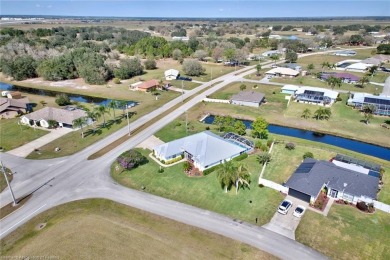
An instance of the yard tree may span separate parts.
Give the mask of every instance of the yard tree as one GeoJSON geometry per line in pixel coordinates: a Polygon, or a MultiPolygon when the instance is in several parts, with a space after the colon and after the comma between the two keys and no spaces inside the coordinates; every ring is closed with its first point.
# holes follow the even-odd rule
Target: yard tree
{"type": "Polygon", "coordinates": [[[99,115],[103,117],[103,124],[104,128],[106,126],[106,122],[105,115],[106,113],[107,115],[108,111],[106,107],[107,106],[101,105],[98,106],[93,109],[97,112],[97,115],[99,115]]]}
{"type": "Polygon", "coordinates": [[[115,109],[119,108],[118,107],[118,105],[117,101],[113,100],[111,100],[108,104],[108,106],[111,110],[112,108],[113,114],[113,115],[114,120],[116,116],[115,115],[115,109]]]}
{"type": "Polygon", "coordinates": [[[216,171],[218,180],[219,181],[222,188],[224,189],[225,193],[227,193],[228,189],[231,185],[233,181],[233,175],[236,170],[236,168],[233,161],[231,160],[229,161],[225,161],[221,164],[218,167],[216,171]]]}
{"type": "Polygon", "coordinates": [[[216,63],[217,62],[223,57],[223,49],[220,47],[218,46],[214,48],[212,52],[212,57],[216,63]]]}
{"type": "Polygon", "coordinates": [[[374,114],[376,110],[376,106],[371,104],[367,105],[364,105],[362,108],[362,112],[363,112],[366,123],[368,125],[370,121],[373,117],[373,112],[374,114]]]}
{"type": "Polygon", "coordinates": [[[234,132],[240,135],[245,135],[246,133],[246,127],[244,123],[240,120],[236,120],[236,122],[234,124],[234,132]]]}
{"type": "Polygon", "coordinates": [[[225,58],[226,58],[227,61],[233,60],[235,57],[236,53],[236,49],[234,48],[229,48],[223,51],[225,52],[223,53],[225,58]]]}
{"type": "Polygon", "coordinates": [[[174,49],[172,53],[172,57],[174,60],[178,60],[182,59],[182,51],[180,49],[176,49],[175,50],[174,49]]]}
{"type": "Polygon", "coordinates": [[[328,77],[326,81],[327,83],[332,89],[333,90],[335,86],[341,87],[342,83],[342,80],[340,78],[336,78],[336,77],[331,76],[329,77],[328,77]]]}
{"type": "Polygon", "coordinates": [[[390,44],[379,44],[377,48],[377,52],[381,54],[385,54],[389,55],[390,53],[390,44]]]}
{"type": "Polygon", "coordinates": [[[321,63],[321,68],[324,69],[325,68],[330,69],[331,68],[331,64],[327,61],[325,61],[321,63]]]}
{"type": "Polygon", "coordinates": [[[268,132],[267,127],[268,129],[268,123],[264,118],[260,117],[258,117],[252,124],[252,131],[251,133],[253,137],[263,139],[267,139],[268,137],[268,132]]]}
{"type": "Polygon", "coordinates": [[[71,104],[71,102],[69,96],[65,94],[59,94],[58,96],[57,94],[55,101],[59,106],[63,106],[71,104]]]}
{"type": "Polygon", "coordinates": [[[235,166],[236,169],[235,170],[232,174],[232,178],[234,182],[236,189],[236,194],[238,194],[238,190],[240,186],[247,186],[249,189],[250,185],[250,174],[246,166],[240,163],[237,163],[235,166]]]}
{"type": "Polygon", "coordinates": [[[84,132],[83,128],[87,121],[85,117],[82,117],[78,118],[74,120],[73,121],[73,126],[76,128],[80,128],[81,130],[81,138],[84,138],[84,132]]]}
{"type": "Polygon", "coordinates": [[[207,52],[203,50],[196,50],[193,55],[193,57],[201,61],[205,60],[203,59],[207,57],[207,52]]]}
{"type": "Polygon", "coordinates": [[[332,113],[331,112],[330,108],[320,108],[322,107],[318,108],[314,113],[314,117],[318,120],[322,120],[324,119],[328,120],[330,117],[332,113]]]}
{"type": "Polygon", "coordinates": [[[360,78],[358,82],[360,87],[363,88],[365,87],[363,86],[367,83],[369,83],[369,79],[368,76],[362,76],[364,77],[360,78]]]}
{"type": "Polygon", "coordinates": [[[121,100],[119,101],[117,101],[117,107],[121,109],[122,109],[123,115],[125,115],[125,111],[127,106],[127,101],[121,100]]]}
{"type": "Polygon", "coordinates": [[[307,108],[303,110],[301,117],[306,119],[310,117],[311,115],[311,110],[307,108]]]}
{"type": "Polygon", "coordinates": [[[146,70],[152,70],[157,69],[156,61],[153,59],[148,59],[144,62],[144,66],[146,70]]]}
{"type": "Polygon", "coordinates": [[[205,70],[199,61],[194,59],[185,59],[182,66],[183,67],[183,71],[184,71],[186,75],[193,76],[198,76],[203,74],[205,70]]]}
{"type": "Polygon", "coordinates": [[[245,84],[241,84],[240,87],[241,92],[242,91],[246,89],[246,85],[245,84]]]}
{"type": "Polygon", "coordinates": [[[310,75],[315,68],[314,64],[312,63],[310,63],[307,67],[307,71],[309,75],[310,75]]]}
{"type": "Polygon", "coordinates": [[[287,62],[292,63],[296,62],[298,58],[298,56],[296,52],[292,51],[288,51],[286,52],[286,56],[285,58],[287,62]]]}
{"type": "Polygon", "coordinates": [[[257,76],[261,75],[260,74],[260,72],[262,68],[260,64],[257,64],[256,66],[257,76]]]}
{"type": "Polygon", "coordinates": [[[374,66],[376,65],[373,66],[368,69],[368,70],[367,74],[372,77],[375,75],[377,70],[378,70],[378,66],[374,66]]]}

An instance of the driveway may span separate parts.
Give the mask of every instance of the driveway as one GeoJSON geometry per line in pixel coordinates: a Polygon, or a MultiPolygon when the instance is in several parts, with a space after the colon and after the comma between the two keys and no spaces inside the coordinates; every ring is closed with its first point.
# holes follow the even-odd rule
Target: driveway
{"type": "Polygon", "coordinates": [[[156,136],[152,135],[142,142],[135,147],[146,149],[148,149],[152,151],[155,147],[159,145],[164,144],[164,142],[158,138],[156,136]]]}
{"type": "Polygon", "coordinates": [[[283,215],[277,212],[276,208],[276,212],[270,222],[264,225],[263,227],[267,229],[282,235],[291,239],[295,240],[295,231],[299,224],[301,219],[293,216],[294,209],[299,205],[305,206],[306,210],[309,206],[308,202],[303,201],[291,196],[287,196],[285,199],[292,201],[293,205],[292,206],[286,215],[283,215]]]}
{"type": "Polygon", "coordinates": [[[65,128],[50,129],[50,133],[47,134],[24,145],[12,150],[8,151],[7,153],[21,157],[25,157],[35,150],[69,133],[73,131],[73,129],[67,128],[63,127],[65,128]]]}

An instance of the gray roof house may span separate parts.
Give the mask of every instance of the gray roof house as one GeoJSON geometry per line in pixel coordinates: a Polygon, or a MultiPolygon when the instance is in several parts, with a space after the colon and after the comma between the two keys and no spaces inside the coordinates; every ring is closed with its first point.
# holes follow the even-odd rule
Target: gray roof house
{"type": "Polygon", "coordinates": [[[297,71],[301,71],[302,67],[296,63],[286,63],[281,65],[283,66],[281,67],[289,68],[297,71]]]}
{"type": "Polygon", "coordinates": [[[154,154],[157,159],[167,161],[183,156],[188,160],[193,163],[195,167],[202,171],[206,169],[219,164],[226,160],[228,161],[237,156],[251,149],[250,147],[245,147],[214,134],[208,131],[199,133],[169,142],[158,146],[153,149],[154,154]]]}
{"type": "Polygon", "coordinates": [[[53,120],[58,122],[60,127],[73,127],[73,121],[76,119],[87,116],[87,114],[84,110],[78,109],[73,108],[68,110],[64,109],[49,107],[45,107],[41,109],[21,117],[21,122],[24,124],[31,125],[30,121],[33,121],[33,125],[37,125],[38,121],[40,126],[47,128],[49,127],[48,121],[53,120]]]}
{"type": "Polygon", "coordinates": [[[376,199],[378,190],[379,181],[378,177],[373,176],[335,165],[331,162],[327,161],[311,159],[305,159],[285,184],[285,186],[289,188],[288,194],[313,204],[323,187],[327,192],[327,196],[337,199],[342,199],[356,204],[359,201],[371,201],[376,199]]]}
{"type": "Polygon", "coordinates": [[[237,94],[233,95],[231,98],[231,103],[237,105],[249,106],[254,107],[259,107],[260,105],[264,100],[265,96],[263,93],[252,91],[242,91],[237,94]]]}

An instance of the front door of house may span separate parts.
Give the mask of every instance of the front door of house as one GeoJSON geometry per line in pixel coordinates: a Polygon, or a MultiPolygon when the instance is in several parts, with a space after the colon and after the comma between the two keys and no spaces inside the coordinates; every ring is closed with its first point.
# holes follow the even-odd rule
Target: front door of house
{"type": "Polygon", "coordinates": [[[337,197],[338,191],[337,190],[333,190],[333,188],[330,192],[330,197],[335,198],[337,197]]]}

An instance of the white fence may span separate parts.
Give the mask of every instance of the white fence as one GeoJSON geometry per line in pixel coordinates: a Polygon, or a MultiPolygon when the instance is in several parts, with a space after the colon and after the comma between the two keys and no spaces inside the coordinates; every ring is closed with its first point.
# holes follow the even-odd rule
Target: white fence
{"type": "Polygon", "coordinates": [[[230,100],[216,99],[204,98],[203,101],[207,102],[222,103],[230,104],[230,100]]]}
{"type": "Polygon", "coordinates": [[[384,203],[377,201],[372,202],[374,203],[374,206],[375,208],[385,212],[390,213],[390,205],[388,205],[384,203]]]}
{"type": "Polygon", "coordinates": [[[282,192],[286,194],[288,193],[288,188],[284,186],[268,180],[261,178],[259,178],[259,184],[264,185],[266,187],[267,187],[271,188],[280,192],[282,192]]]}

